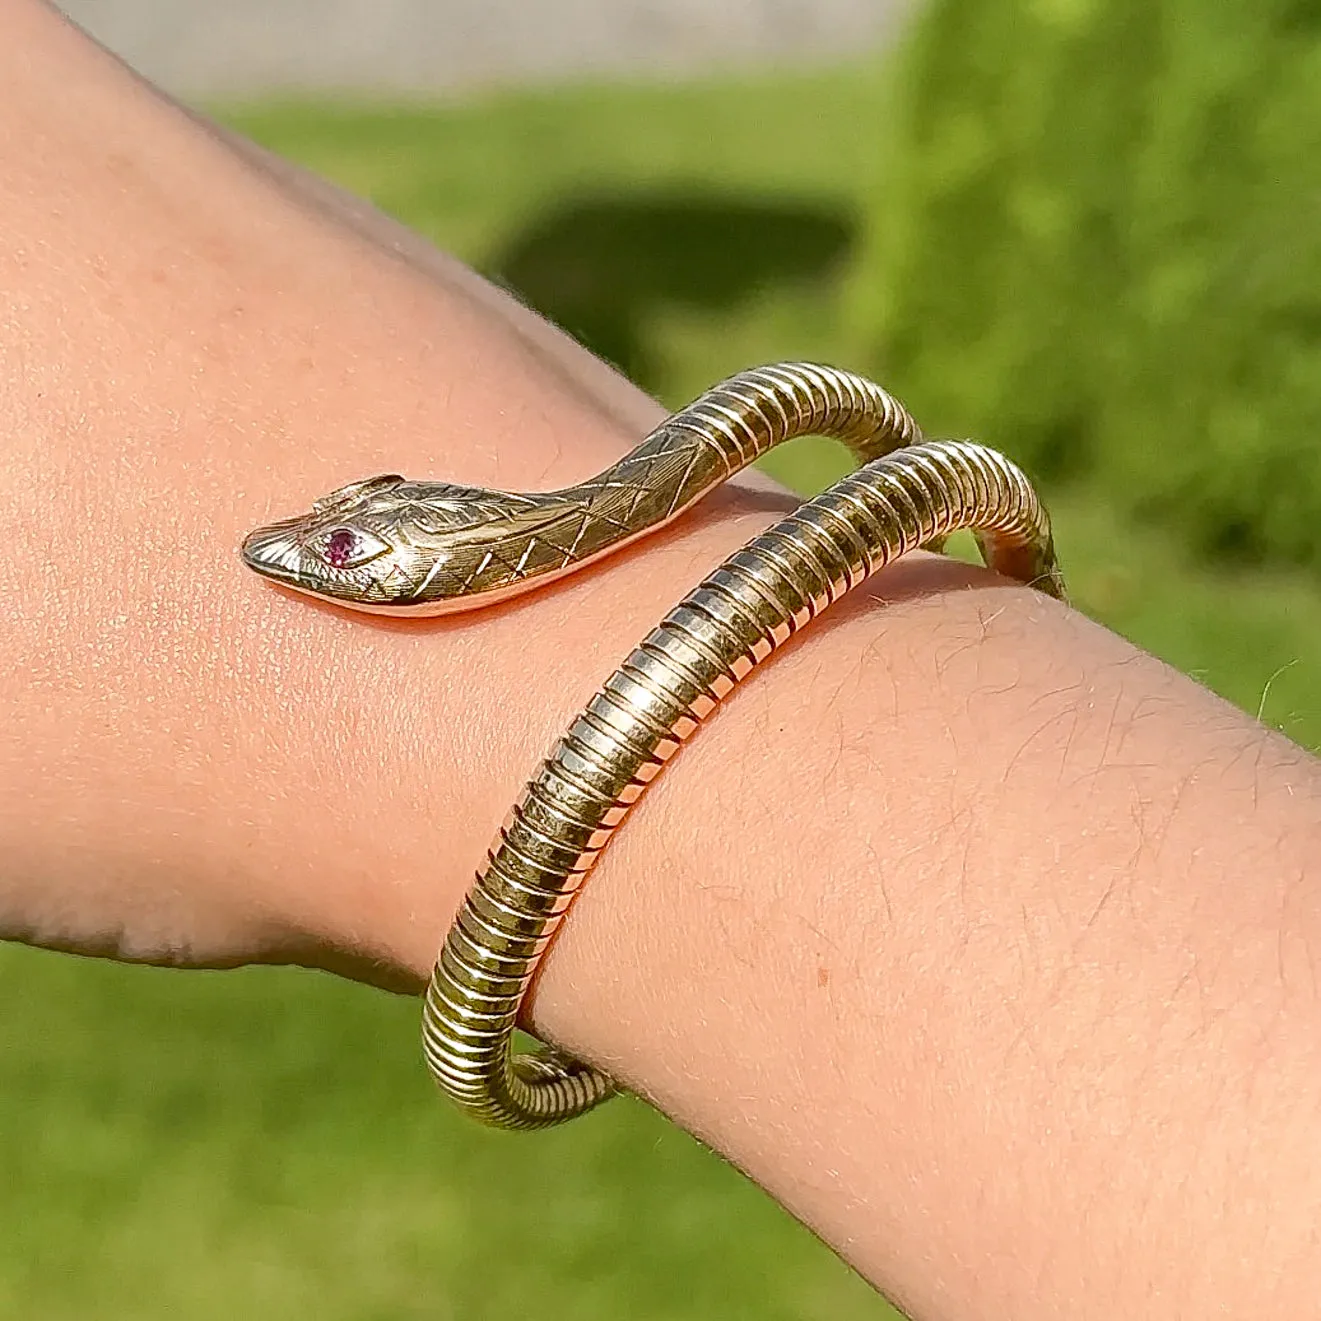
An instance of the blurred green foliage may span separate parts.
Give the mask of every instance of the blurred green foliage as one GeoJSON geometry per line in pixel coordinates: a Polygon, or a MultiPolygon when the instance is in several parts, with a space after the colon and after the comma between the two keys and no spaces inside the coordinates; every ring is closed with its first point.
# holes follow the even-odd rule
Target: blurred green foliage
{"type": "Polygon", "coordinates": [[[1321,565],[1321,3],[1302,0],[933,0],[905,55],[899,125],[890,149],[867,280],[887,290],[879,356],[918,413],[953,431],[992,435],[1047,475],[1086,476],[1120,508],[1177,531],[1191,547],[1229,556],[1321,565]]]}
{"type": "MultiPolygon", "coordinates": [[[[679,87],[593,88],[502,96],[443,108],[280,105],[228,116],[239,128],[365,195],[562,319],[676,405],[737,367],[783,357],[812,357],[871,368],[946,430],[975,431],[1046,472],[1070,584],[1082,606],[1312,747],[1321,741],[1321,607],[1313,578],[1283,570],[1208,568],[1163,521],[1135,522],[1133,494],[1096,448],[1112,443],[1082,405],[1137,352],[1119,340],[1134,317],[1115,238],[1080,285],[1071,266],[1107,234],[1101,184],[1074,198],[1067,158],[1048,171],[1056,191],[1024,185],[1011,205],[975,167],[978,161],[1025,158],[1053,132],[1028,66],[1051,67],[1057,28],[1107,32],[1102,15],[1126,13],[1134,49],[1095,41],[1053,80],[1093,137],[1099,180],[1127,138],[1124,71],[1143,95],[1147,23],[1136,6],[1006,1],[991,6],[937,3],[906,67],[913,99],[890,175],[884,135],[897,114],[894,90],[880,67],[679,87]],[[925,123],[937,125],[930,174],[910,156],[925,123]],[[966,85],[972,112],[946,121],[944,101],[966,85]],[[945,49],[961,76],[931,66],[945,49]],[[1051,237],[1035,249],[1019,230],[1051,237]],[[1105,296],[1131,321],[1112,321],[1105,296]]],[[[875,1321],[892,1314],[816,1241],[708,1152],[632,1101],[535,1139],[483,1133],[439,1104],[418,1063],[416,1005],[304,972],[183,974],[107,966],[0,947],[0,1317],[51,1321],[278,1316],[287,1321],[496,1321],[533,1314],[576,1321],[875,1321]]],[[[1193,306],[1222,321],[1159,360],[1121,416],[1134,418],[1128,481],[1182,490],[1184,452],[1151,443],[1219,355],[1254,362],[1259,321],[1223,319],[1219,294],[1190,277],[1221,250],[1151,216],[1141,252],[1168,240],[1171,270],[1149,295],[1172,326],[1193,326],[1193,306]]],[[[1280,290],[1309,283],[1302,215],[1278,215],[1257,256],[1280,290]]],[[[839,453],[806,442],[774,455],[773,471],[804,489],[821,485],[844,464],[839,453]]],[[[1190,182],[1211,198],[1220,164],[1211,140],[1190,182]]],[[[1296,463],[1284,499],[1316,494],[1296,463]]],[[[1246,23],[1237,0],[1218,0],[1227,24],[1246,23]]],[[[1241,127],[1228,110],[1228,178],[1241,127]]],[[[1226,52],[1225,78],[1260,51],[1226,52]]],[[[1271,508],[1251,544],[1275,544],[1271,508]]],[[[1228,213],[1267,219],[1264,200],[1228,213]]],[[[1171,101],[1165,138],[1173,144],[1180,112],[1171,101]]],[[[1161,336],[1134,322],[1148,353],[1161,336]]],[[[1225,305],[1256,319],[1244,296],[1225,305]]],[[[1210,444],[1185,420],[1177,434],[1210,444]]]]}

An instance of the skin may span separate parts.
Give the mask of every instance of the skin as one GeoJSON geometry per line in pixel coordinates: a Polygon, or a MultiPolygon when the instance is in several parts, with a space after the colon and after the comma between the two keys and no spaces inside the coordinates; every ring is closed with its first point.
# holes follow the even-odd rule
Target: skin
{"type": "MultiPolygon", "coordinates": [[[[1076,613],[989,576],[920,556],[879,576],[740,689],[651,792],[602,861],[546,962],[529,1025],[615,1074],[728,1156],[918,1318],[1317,1315],[1321,1026],[1315,971],[1321,940],[1321,771],[1307,754],[1076,613]]],[[[741,479],[659,539],[533,596],[471,616],[408,623],[353,618],[255,581],[235,555],[243,533],[351,480],[389,470],[512,489],[552,489],[603,467],[656,421],[659,410],[553,331],[371,211],[201,124],[139,82],[36,0],[0,0],[0,480],[7,520],[0,643],[0,934],[65,949],[186,965],[292,960],[408,991],[419,987],[475,863],[535,759],[618,658],[706,568],[793,503],[758,481],[741,479]]]]}

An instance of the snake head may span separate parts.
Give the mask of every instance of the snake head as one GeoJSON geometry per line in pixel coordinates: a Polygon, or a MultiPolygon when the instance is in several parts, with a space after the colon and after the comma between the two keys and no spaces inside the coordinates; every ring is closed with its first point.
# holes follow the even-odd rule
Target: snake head
{"type": "Polygon", "coordinates": [[[312,595],[360,607],[386,604],[393,598],[392,584],[401,585],[406,571],[400,552],[403,548],[397,535],[397,493],[407,483],[399,474],[385,474],[350,484],[316,500],[308,513],[260,527],[244,539],[241,553],[246,564],[264,577],[312,595]]]}
{"type": "MultiPolygon", "coordinates": [[[[467,608],[520,587],[528,575],[524,572],[540,545],[532,538],[571,507],[555,495],[528,495],[436,482],[416,482],[391,473],[351,484],[316,500],[308,513],[258,528],[242,544],[242,558],[255,572],[286,587],[357,610],[395,615],[432,614],[467,608]]],[[[561,566],[566,556],[554,548],[543,550],[537,568],[561,566]]]]}

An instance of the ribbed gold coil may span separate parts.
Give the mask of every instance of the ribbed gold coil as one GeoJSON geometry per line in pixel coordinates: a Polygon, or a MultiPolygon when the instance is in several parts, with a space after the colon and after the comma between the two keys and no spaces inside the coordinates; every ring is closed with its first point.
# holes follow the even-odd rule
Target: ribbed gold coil
{"type": "MultiPolygon", "coordinates": [[[[616,670],[573,722],[533,777],[499,833],[444,943],[425,999],[423,1036],[426,1059],[443,1091],[475,1118],[500,1127],[523,1129],[552,1125],[581,1114],[609,1096],[615,1088],[608,1076],[549,1047],[515,1057],[510,1046],[522,1000],[534,971],[595,860],[646,788],[715,706],[790,636],[871,574],[905,553],[963,528],[973,529],[988,565],[1059,599],[1065,597],[1045,510],[1022,472],[999,453],[971,442],[922,442],[867,463],[733,554],[680,602],[616,670]]],[[[805,397],[804,377],[790,373],[790,398],[765,401],[762,422],[780,437],[819,431],[831,410],[820,398],[805,397]]],[[[729,428],[727,413],[699,402],[667,425],[729,428]]],[[[862,381],[853,396],[890,400],[879,388],[862,381]]]]}

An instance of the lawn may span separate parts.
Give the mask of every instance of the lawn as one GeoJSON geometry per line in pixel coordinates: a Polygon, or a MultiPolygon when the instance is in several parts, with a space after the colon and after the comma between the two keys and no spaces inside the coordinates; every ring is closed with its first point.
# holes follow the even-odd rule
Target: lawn
{"type": "MultiPolygon", "coordinates": [[[[543,1317],[641,1321],[754,1318],[839,1321],[892,1315],[841,1264],[732,1171],[638,1104],[618,1101],[595,1117],[534,1139],[487,1134],[452,1116],[433,1094],[417,1058],[415,1005],[308,973],[261,971],[203,975],[122,969],[7,948],[0,966],[0,1316],[48,1321],[281,1316],[283,1321],[543,1317]]],[[[435,108],[264,107],[228,116],[259,139],[356,189],[480,267],[512,281],[628,367],[661,397],[676,404],[726,372],[759,360],[806,356],[864,365],[869,298],[849,273],[869,227],[886,95],[881,70],[864,68],[833,75],[676,88],[592,88],[435,108]]],[[[1083,489],[1054,492],[1060,543],[1079,603],[1312,748],[1321,743],[1321,604],[1314,581],[1194,566],[1158,528],[1127,526],[1083,489]]],[[[805,444],[779,459],[775,471],[805,488],[821,484],[840,459],[805,444]]]]}

